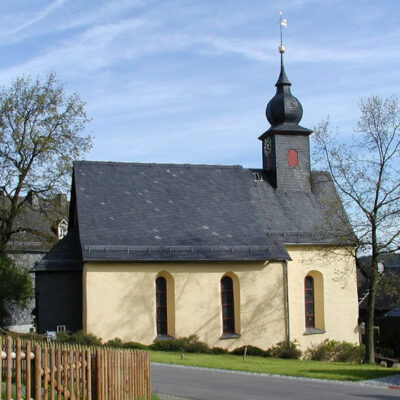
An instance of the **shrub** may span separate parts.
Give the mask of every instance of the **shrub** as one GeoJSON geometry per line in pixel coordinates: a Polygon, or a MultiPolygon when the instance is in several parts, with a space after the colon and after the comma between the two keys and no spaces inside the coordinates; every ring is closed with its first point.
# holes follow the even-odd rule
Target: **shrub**
{"type": "Polygon", "coordinates": [[[34,295],[33,285],[27,268],[21,268],[16,266],[11,259],[5,256],[0,256],[0,326],[3,326],[10,322],[9,320],[12,315],[17,311],[24,309],[27,305],[30,299],[32,299],[34,295]]]}
{"type": "Polygon", "coordinates": [[[298,347],[299,345],[297,341],[282,341],[278,343],[269,349],[267,351],[267,355],[271,357],[277,358],[290,359],[299,359],[302,355],[301,351],[298,347]]]}
{"type": "Polygon", "coordinates": [[[143,344],[137,342],[133,342],[131,341],[123,344],[123,348],[129,349],[133,349],[146,350],[150,347],[143,344]]]}
{"type": "Polygon", "coordinates": [[[8,332],[9,335],[13,337],[18,337],[22,339],[33,341],[44,341],[45,339],[44,335],[38,334],[37,332],[21,333],[8,332]]]}
{"type": "Polygon", "coordinates": [[[183,337],[176,339],[167,340],[161,341],[155,341],[150,347],[152,350],[163,351],[179,352],[198,353],[210,353],[211,351],[207,344],[200,341],[197,335],[192,335],[188,337],[183,337]]]}
{"type": "Polygon", "coordinates": [[[158,340],[154,341],[153,344],[150,345],[150,349],[158,351],[181,352],[183,351],[183,344],[181,340],[179,339],[173,339],[169,340],[161,340],[163,341],[158,340]]]}
{"type": "Polygon", "coordinates": [[[314,345],[308,348],[305,353],[305,358],[310,360],[325,361],[338,362],[357,363],[361,363],[364,358],[365,354],[365,347],[362,345],[353,344],[345,341],[337,341],[327,339],[318,345],[314,345]]]}
{"type": "Polygon", "coordinates": [[[58,332],[56,337],[56,341],[65,343],[85,345],[88,346],[98,346],[102,345],[102,339],[94,335],[95,334],[87,333],[87,334],[82,331],[78,331],[70,335],[66,332],[58,332]]]}
{"type": "Polygon", "coordinates": [[[211,350],[207,344],[203,342],[199,341],[199,339],[197,335],[192,335],[188,337],[179,339],[183,341],[183,351],[190,353],[209,353],[212,351],[211,350]]]}
{"type": "Polygon", "coordinates": [[[62,331],[61,332],[57,332],[55,341],[63,343],[71,343],[71,335],[69,333],[62,331]]]}
{"type": "Polygon", "coordinates": [[[236,348],[232,351],[231,350],[231,354],[238,355],[244,355],[245,348],[247,347],[247,352],[246,354],[250,356],[258,356],[263,357],[267,356],[267,352],[264,350],[255,346],[249,345],[245,346],[244,346],[236,348]]]}
{"type": "Polygon", "coordinates": [[[123,348],[123,344],[124,345],[121,339],[116,337],[106,342],[105,345],[106,346],[114,348],[123,348]]]}
{"type": "Polygon", "coordinates": [[[218,347],[212,347],[211,349],[211,353],[214,354],[228,354],[229,352],[230,351],[224,348],[218,347]]]}

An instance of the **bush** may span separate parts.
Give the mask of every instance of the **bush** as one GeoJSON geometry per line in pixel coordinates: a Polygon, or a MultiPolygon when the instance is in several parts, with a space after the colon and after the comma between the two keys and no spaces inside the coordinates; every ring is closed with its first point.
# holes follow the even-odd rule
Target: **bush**
{"type": "Polygon", "coordinates": [[[212,347],[211,349],[211,353],[214,354],[228,354],[229,352],[230,351],[224,348],[218,347],[212,347]]]}
{"type": "Polygon", "coordinates": [[[263,357],[267,356],[267,352],[264,350],[255,346],[249,345],[245,346],[244,346],[236,348],[232,351],[231,350],[231,354],[238,355],[244,355],[245,348],[247,347],[247,352],[246,354],[250,356],[258,356],[263,357]]]}
{"type": "Polygon", "coordinates": [[[210,353],[211,351],[208,345],[200,341],[197,335],[192,335],[188,337],[183,337],[176,339],[167,340],[161,341],[155,341],[150,347],[152,350],[163,351],[179,352],[198,353],[210,353]]]}
{"type": "Polygon", "coordinates": [[[102,339],[94,335],[95,334],[87,333],[87,334],[82,331],[78,331],[70,335],[66,332],[58,332],[56,337],[56,341],[65,343],[85,345],[88,346],[102,346],[102,339]]]}
{"type": "Polygon", "coordinates": [[[69,333],[62,331],[61,332],[57,332],[55,341],[57,342],[64,343],[71,343],[71,335],[69,333]]]}
{"type": "Polygon", "coordinates": [[[278,343],[274,346],[267,350],[267,355],[271,357],[277,358],[290,359],[299,359],[302,355],[301,351],[298,347],[299,345],[297,341],[282,341],[278,343]]]}
{"type": "Polygon", "coordinates": [[[365,348],[362,344],[361,346],[347,342],[343,341],[337,341],[327,339],[321,343],[317,345],[312,346],[307,349],[305,353],[305,358],[310,360],[325,361],[338,362],[357,363],[361,363],[364,358],[365,354],[365,348]]]}
{"type": "Polygon", "coordinates": [[[123,348],[127,349],[131,349],[146,350],[150,347],[143,344],[137,342],[133,342],[131,341],[123,344],[123,348]]]}
{"type": "Polygon", "coordinates": [[[12,260],[5,256],[0,256],[0,326],[3,326],[10,322],[10,318],[16,310],[21,310],[27,306],[29,301],[33,298],[34,292],[32,282],[27,268],[22,268],[15,265],[12,260]]]}
{"type": "Polygon", "coordinates": [[[162,340],[164,341],[157,340],[153,342],[154,343],[150,345],[150,349],[157,351],[178,352],[182,352],[183,350],[183,342],[179,339],[173,339],[169,340],[162,340]]]}
{"type": "Polygon", "coordinates": [[[211,353],[211,350],[207,344],[203,342],[199,341],[199,339],[197,335],[192,335],[186,338],[180,338],[183,342],[183,351],[190,353],[211,353]]]}
{"type": "Polygon", "coordinates": [[[18,337],[25,340],[34,341],[44,341],[45,339],[44,335],[38,334],[37,332],[21,333],[15,333],[10,331],[8,334],[13,337],[18,337]]]}
{"type": "Polygon", "coordinates": [[[123,344],[124,345],[121,339],[119,338],[113,338],[105,343],[104,345],[109,347],[116,348],[123,348],[123,344]]]}

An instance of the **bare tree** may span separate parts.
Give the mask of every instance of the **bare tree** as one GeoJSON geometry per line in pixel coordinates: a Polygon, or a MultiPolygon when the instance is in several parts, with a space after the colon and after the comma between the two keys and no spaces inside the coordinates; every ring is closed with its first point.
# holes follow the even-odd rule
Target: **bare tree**
{"type": "Polygon", "coordinates": [[[317,151],[331,175],[340,195],[353,227],[356,243],[356,258],[361,255],[369,255],[367,263],[356,263],[369,283],[369,293],[367,303],[366,342],[366,361],[374,364],[374,314],[376,297],[379,289],[380,277],[378,262],[389,253],[393,253],[400,248],[400,139],[399,131],[400,121],[400,109],[398,99],[394,96],[387,98],[373,96],[360,101],[361,116],[354,131],[352,143],[340,143],[338,134],[330,130],[328,121],[321,122],[315,129],[315,140],[317,151]]]}
{"type": "Polygon", "coordinates": [[[28,199],[34,196],[45,198],[51,196],[56,192],[65,192],[69,182],[72,160],[77,159],[91,148],[91,136],[79,136],[88,121],[85,109],[85,104],[76,93],[67,97],[63,87],[56,79],[55,74],[50,74],[45,81],[33,80],[29,77],[19,77],[12,82],[11,87],[0,89],[0,183],[2,194],[2,201],[0,205],[0,257],[5,255],[8,243],[14,235],[24,231],[39,235],[33,228],[17,224],[18,217],[29,205],[28,199]]]}

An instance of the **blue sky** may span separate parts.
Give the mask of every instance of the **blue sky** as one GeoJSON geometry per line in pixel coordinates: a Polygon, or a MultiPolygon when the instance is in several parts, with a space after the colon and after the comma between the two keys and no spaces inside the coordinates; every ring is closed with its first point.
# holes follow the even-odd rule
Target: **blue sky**
{"type": "Polygon", "coordinates": [[[329,115],[333,127],[339,127],[343,140],[351,140],[352,130],[359,115],[357,104],[360,98],[375,94],[386,96],[400,93],[400,0],[247,0],[106,0],[87,1],[83,0],[13,0],[0,5],[0,84],[7,86],[12,79],[22,74],[43,77],[54,71],[70,93],[76,90],[87,103],[87,111],[92,120],[86,130],[95,136],[94,146],[86,159],[112,161],[225,164],[239,164],[249,167],[261,167],[261,144],[256,138],[269,127],[265,114],[265,107],[274,93],[279,70],[279,32],[278,16],[281,9],[289,24],[284,34],[286,72],[292,83],[292,93],[302,102],[304,113],[301,125],[310,128],[329,115]]]}

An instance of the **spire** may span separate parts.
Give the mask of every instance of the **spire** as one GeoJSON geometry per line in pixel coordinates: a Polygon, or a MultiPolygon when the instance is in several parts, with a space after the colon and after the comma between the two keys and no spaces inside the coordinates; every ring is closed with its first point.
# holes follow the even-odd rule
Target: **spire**
{"type": "Polygon", "coordinates": [[[280,16],[281,39],[281,43],[279,47],[280,59],[280,75],[275,85],[276,87],[276,94],[269,102],[266,109],[266,116],[271,126],[260,138],[261,140],[273,132],[288,133],[297,133],[310,134],[311,131],[298,125],[303,115],[303,109],[301,104],[297,98],[291,94],[291,84],[286,74],[284,66],[283,55],[285,51],[285,48],[282,43],[282,27],[287,27],[287,21],[280,16]]]}
{"type": "Polygon", "coordinates": [[[280,86],[287,85],[291,86],[291,84],[286,74],[283,61],[283,54],[285,50],[284,46],[282,45],[280,46],[279,47],[280,56],[281,60],[281,63],[280,68],[281,66],[280,74],[278,80],[275,85],[276,86],[280,86]]]}

